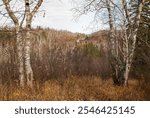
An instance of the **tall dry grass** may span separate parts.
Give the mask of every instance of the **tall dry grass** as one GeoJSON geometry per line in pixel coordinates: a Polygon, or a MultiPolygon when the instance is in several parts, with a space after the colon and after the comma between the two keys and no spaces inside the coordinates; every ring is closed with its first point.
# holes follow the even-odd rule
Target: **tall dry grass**
{"type": "Polygon", "coordinates": [[[113,86],[111,80],[103,80],[100,78],[92,76],[73,76],[68,78],[62,79],[52,79],[44,83],[43,86],[35,90],[25,89],[21,89],[14,86],[11,88],[15,88],[13,89],[9,89],[4,87],[0,87],[0,100],[53,100],[51,101],[60,100],[66,100],[83,101],[104,100],[110,101],[113,100],[146,100],[145,96],[145,92],[143,88],[139,86],[139,81],[137,80],[130,80],[129,83],[129,87],[125,87],[113,86]]]}

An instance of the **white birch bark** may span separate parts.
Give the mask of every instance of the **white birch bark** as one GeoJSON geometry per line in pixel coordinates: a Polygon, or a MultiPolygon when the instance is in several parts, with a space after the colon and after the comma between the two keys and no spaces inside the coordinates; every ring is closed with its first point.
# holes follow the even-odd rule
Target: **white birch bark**
{"type": "Polygon", "coordinates": [[[115,34],[114,29],[114,24],[112,11],[111,4],[110,0],[106,0],[106,2],[108,13],[109,20],[110,34],[110,44],[109,42],[111,56],[109,57],[112,59],[110,59],[112,67],[113,73],[113,78],[112,76],[114,84],[119,84],[119,66],[117,60],[118,60],[117,56],[118,58],[117,54],[118,52],[117,48],[118,50],[118,46],[115,44],[119,42],[115,41],[114,32],[115,34]]]}
{"type": "Polygon", "coordinates": [[[127,59],[126,65],[125,76],[125,80],[124,85],[126,86],[128,82],[128,78],[131,67],[134,57],[136,45],[137,39],[137,33],[140,23],[141,19],[141,15],[145,0],[141,0],[140,2],[139,0],[139,4],[137,13],[135,21],[135,27],[132,31],[132,33],[129,38],[133,41],[132,46],[131,44],[131,49],[128,51],[130,51],[129,54],[128,61],[127,59]]]}
{"type": "Polygon", "coordinates": [[[33,88],[33,82],[34,80],[33,75],[33,71],[31,66],[30,51],[31,35],[30,33],[32,22],[33,17],[38,10],[42,4],[43,0],[38,0],[38,1],[32,12],[30,10],[30,0],[25,0],[25,8],[26,24],[26,33],[25,48],[25,56],[24,54],[25,58],[25,70],[27,82],[27,85],[32,88],[33,88]]]}
{"type": "Polygon", "coordinates": [[[136,46],[136,41],[137,33],[139,26],[141,18],[141,14],[144,2],[146,1],[144,0],[139,1],[139,5],[137,6],[138,8],[137,14],[135,19],[132,23],[131,18],[131,16],[129,14],[129,10],[127,5],[127,1],[126,0],[122,0],[122,4],[125,18],[124,20],[125,22],[123,28],[124,33],[123,38],[124,39],[123,42],[125,45],[123,48],[123,51],[125,55],[124,58],[125,67],[124,74],[124,86],[127,86],[128,82],[129,75],[131,67],[134,57],[135,50],[136,46]],[[133,26],[134,24],[134,28],[133,30],[133,26]]]}
{"type": "Polygon", "coordinates": [[[17,45],[17,50],[18,64],[19,76],[20,86],[23,87],[25,86],[25,81],[24,70],[23,55],[23,51],[22,53],[23,49],[23,41],[21,35],[20,29],[19,22],[17,18],[12,10],[10,6],[10,1],[8,0],[2,0],[5,6],[5,8],[9,16],[12,20],[15,26],[16,39],[17,45]]]}
{"type": "Polygon", "coordinates": [[[25,73],[27,82],[27,86],[31,87],[32,89],[33,85],[33,71],[31,66],[30,51],[30,39],[31,41],[30,36],[31,24],[30,9],[30,5],[29,0],[25,0],[25,9],[26,23],[26,31],[25,46],[24,51],[25,65],[25,73]]]}
{"type": "MultiPolygon", "coordinates": [[[[23,44],[22,35],[20,31],[16,31],[16,35],[17,49],[18,64],[19,77],[20,85],[21,87],[25,87],[25,82],[24,67],[23,52],[23,44]]],[[[18,25],[17,27],[19,27],[18,25]]]]}

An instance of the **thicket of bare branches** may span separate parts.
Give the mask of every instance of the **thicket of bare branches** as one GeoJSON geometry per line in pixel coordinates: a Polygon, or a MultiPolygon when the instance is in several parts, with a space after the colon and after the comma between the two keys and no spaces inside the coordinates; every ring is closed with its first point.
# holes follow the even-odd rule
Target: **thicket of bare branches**
{"type": "MultiPolygon", "coordinates": [[[[60,78],[65,78],[69,76],[83,76],[87,75],[92,76],[100,76],[100,77],[105,79],[110,77],[110,72],[111,72],[107,54],[105,53],[106,51],[104,47],[105,43],[103,44],[97,45],[97,42],[105,41],[107,37],[107,33],[100,33],[105,36],[98,39],[94,38],[98,41],[94,43],[87,40],[89,42],[82,41],[84,42],[77,43],[77,40],[81,38],[86,37],[83,33],[83,35],[79,34],[75,34],[67,32],[51,30],[36,30],[32,32],[31,49],[31,63],[33,67],[34,76],[36,79],[35,83],[36,82],[44,83],[47,80],[60,78]]],[[[19,75],[16,64],[17,65],[16,45],[15,36],[13,39],[13,33],[5,32],[5,34],[1,32],[0,35],[0,54],[4,56],[0,56],[0,64],[2,71],[1,69],[0,77],[3,84],[7,83],[14,83],[18,84],[18,80],[17,78],[19,75]],[[4,79],[7,78],[9,79],[4,79]]]]}

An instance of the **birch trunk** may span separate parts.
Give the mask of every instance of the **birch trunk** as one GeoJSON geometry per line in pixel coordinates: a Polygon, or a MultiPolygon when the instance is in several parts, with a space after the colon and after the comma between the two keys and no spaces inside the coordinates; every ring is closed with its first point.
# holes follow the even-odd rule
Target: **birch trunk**
{"type": "Polygon", "coordinates": [[[33,86],[33,82],[34,80],[33,75],[33,71],[31,65],[30,53],[31,37],[30,31],[31,29],[32,19],[35,14],[38,10],[42,4],[43,2],[43,0],[38,0],[36,5],[33,9],[31,13],[30,8],[30,0],[25,0],[25,6],[26,22],[26,33],[25,48],[25,67],[26,73],[27,85],[32,88],[33,86]]]}
{"type": "Polygon", "coordinates": [[[129,34],[130,37],[128,38],[131,39],[133,42],[131,46],[129,52],[130,50],[128,58],[126,61],[126,66],[125,75],[124,73],[125,79],[124,86],[127,86],[129,75],[129,74],[131,67],[134,57],[136,45],[137,39],[137,31],[138,31],[141,19],[141,15],[145,0],[143,0],[139,1],[139,2],[137,14],[135,20],[135,27],[136,28],[132,29],[132,34],[131,35],[129,34]]]}
{"type": "Polygon", "coordinates": [[[23,44],[22,35],[18,27],[20,26],[17,26],[16,29],[16,35],[17,49],[18,64],[19,78],[19,82],[21,87],[25,87],[25,79],[24,70],[24,66],[23,51],[23,44]]]}
{"type": "Polygon", "coordinates": [[[30,51],[30,35],[27,31],[26,35],[25,48],[24,47],[25,53],[24,51],[25,55],[24,54],[25,62],[25,73],[27,82],[27,86],[31,87],[32,89],[33,85],[33,79],[34,81],[33,76],[33,71],[31,66],[30,51]]]}
{"type": "Polygon", "coordinates": [[[9,16],[12,20],[15,26],[16,39],[17,45],[17,52],[18,64],[19,78],[19,82],[21,87],[24,87],[25,86],[25,82],[24,69],[23,53],[23,42],[20,30],[19,22],[17,18],[12,10],[10,6],[10,1],[8,0],[2,0],[5,6],[5,8],[9,16]]]}
{"type": "Polygon", "coordinates": [[[117,55],[115,54],[117,54],[115,41],[114,34],[115,33],[114,30],[114,25],[112,12],[111,5],[109,0],[106,0],[107,7],[109,19],[110,33],[110,44],[109,42],[111,56],[110,57],[111,67],[112,65],[113,76],[112,76],[114,84],[117,85],[119,84],[119,78],[118,80],[119,76],[119,67],[116,61],[117,61],[117,55]]]}
{"type": "Polygon", "coordinates": [[[31,87],[32,89],[33,85],[33,79],[34,81],[33,76],[33,71],[31,65],[30,51],[30,47],[31,43],[30,45],[31,41],[30,43],[31,38],[30,40],[31,35],[30,32],[31,28],[31,24],[30,9],[30,5],[29,0],[25,0],[25,5],[26,19],[26,32],[25,47],[24,49],[25,53],[24,57],[25,59],[25,73],[27,81],[27,86],[31,87]]]}

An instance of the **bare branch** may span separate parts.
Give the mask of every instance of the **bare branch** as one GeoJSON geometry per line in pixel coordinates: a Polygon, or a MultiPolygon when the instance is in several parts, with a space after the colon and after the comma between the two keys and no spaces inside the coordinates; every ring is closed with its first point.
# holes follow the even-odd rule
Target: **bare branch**
{"type": "Polygon", "coordinates": [[[149,49],[150,47],[150,43],[149,43],[146,41],[140,38],[138,39],[145,44],[149,49]]]}
{"type": "Polygon", "coordinates": [[[9,15],[13,21],[15,25],[19,25],[19,22],[17,18],[11,8],[9,3],[11,2],[8,0],[2,0],[9,15]]]}
{"type": "Polygon", "coordinates": [[[42,4],[44,0],[38,0],[37,4],[36,5],[31,13],[31,17],[33,17],[38,10],[42,4]]]}

